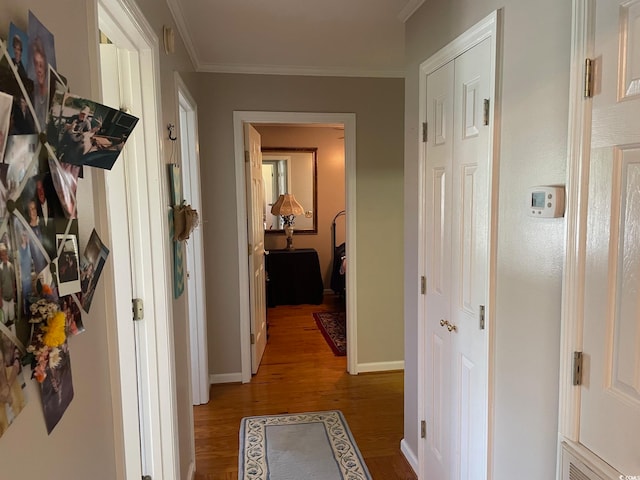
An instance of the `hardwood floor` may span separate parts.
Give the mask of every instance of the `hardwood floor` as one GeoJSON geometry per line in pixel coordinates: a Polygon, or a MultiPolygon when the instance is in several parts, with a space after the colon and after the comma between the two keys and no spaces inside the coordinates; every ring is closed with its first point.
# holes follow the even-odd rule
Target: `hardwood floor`
{"type": "Polygon", "coordinates": [[[324,305],[281,306],[268,309],[269,340],[259,371],[249,384],[212,385],[210,403],[194,408],[196,458],[196,479],[236,480],[238,473],[238,434],[241,417],[268,414],[293,413],[336,409],[342,411],[374,480],[413,480],[417,478],[399,450],[403,427],[403,372],[393,372],[353,376],[346,373],[346,357],[335,357],[315,324],[312,312],[339,309],[339,301],[330,296],[324,305]]]}

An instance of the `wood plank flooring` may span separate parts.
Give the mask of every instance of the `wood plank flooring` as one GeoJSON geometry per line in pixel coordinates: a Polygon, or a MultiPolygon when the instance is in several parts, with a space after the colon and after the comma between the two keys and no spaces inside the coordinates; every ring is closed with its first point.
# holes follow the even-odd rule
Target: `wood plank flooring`
{"type": "Polygon", "coordinates": [[[336,409],[342,411],[374,480],[413,480],[417,478],[399,450],[403,427],[403,372],[393,372],[353,376],[346,373],[346,357],[336,357],[326,343],[312,316],[313,312],[340,309],[339,300],[328,295],[324,305],[280,306],[268,309],[269,340],[259,371],[249,384],[212,385],[210,403],[194,408],[196,458],[196,480],[238,480],[238,434],[241,417],[268,414],[293,413],[336,409]]]}

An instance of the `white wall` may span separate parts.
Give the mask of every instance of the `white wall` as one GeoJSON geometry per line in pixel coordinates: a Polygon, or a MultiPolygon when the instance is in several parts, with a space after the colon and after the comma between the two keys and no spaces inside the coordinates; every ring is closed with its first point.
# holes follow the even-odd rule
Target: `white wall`
{"type": "Polygon", "coordinates": [[[497,282],[493,399],[493,480],[537,480],[554,478],[556,457],[561,282],[563,251],[564,219],[544,220],[527,217],[525,211],[527,186],[565,183],[568,107],[571,2],[544,0],[536,2],[481,0],[428,0],[406,24],[407,72],[405,101],[405,286],[405,439],[410,450],[418,455],[418,424],[422,417],[417,410],[417,328],[418,276],[417,253],[418,231],[418,65],[493,10],[503,7],[504,23],[502,82],[502,106],[497,108],[496,117],[501,127],[498,229],[497,282]]]}

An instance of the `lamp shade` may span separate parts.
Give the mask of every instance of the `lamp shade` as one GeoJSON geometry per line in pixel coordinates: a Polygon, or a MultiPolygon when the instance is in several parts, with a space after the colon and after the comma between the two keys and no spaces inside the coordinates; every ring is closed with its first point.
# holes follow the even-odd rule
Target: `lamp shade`
{"type": "Polygon", "coordinates": [[[278,199],[273,205],[270,212],[274,215],[286,216],[291,215],[300,215],[304,214],[304,209],[296,200],[293,194],[281,194],[278,199]]]}

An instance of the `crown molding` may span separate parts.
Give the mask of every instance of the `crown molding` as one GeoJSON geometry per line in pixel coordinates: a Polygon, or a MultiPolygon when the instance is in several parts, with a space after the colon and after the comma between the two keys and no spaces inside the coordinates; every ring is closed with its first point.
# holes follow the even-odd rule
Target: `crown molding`
{"type": "Polygon", "coordinates": [[[418,9],[424,2],[426,0],[408,0],[405,6],[398,15],[398,19],[405,23],[418,9]]]}

